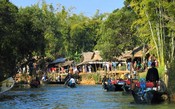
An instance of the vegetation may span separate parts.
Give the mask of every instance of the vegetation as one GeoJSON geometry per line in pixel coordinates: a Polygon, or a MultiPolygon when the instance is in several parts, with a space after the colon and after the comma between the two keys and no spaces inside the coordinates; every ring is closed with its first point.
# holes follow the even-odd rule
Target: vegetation
{"type": "Polygon", "coordinates": [[[135,36],[134,33],[135,29],[131,29],[132,22],[136,20],[137,16],[134,12],[130,7],[123,7],[123,8],[119,10],[119,9],[114,10],[114,12],[110,14],[106,20],[103,23],[101,27],[101,36],[98,41],[97,45],[94,47],[102,52],[103,59],[110,60],[115,56],[117,56],[121,55],[122,52],[126,50],[131,50],[140,43],[139,41],[139,37],[135,36]]]}
{"type": "MultiPolygon", "coordinates": [[[[161,70],[163,76],[165,64],[168,68],[168,73],[170,77],[169,85],[170,84],[175,82],[173,78],[175,73],[174,71],[175,43],[175,36],[174,38],[175,30],[174,24],[175,22],[175,0],[125,0],[125,5],[123,8],[114,10],[113,13],[107,14],[100,14],[98,10],[94,16],[90,18],[85,16],[82,14],[77,15],[72,13],[72,9],[67,9],[63,6],[59,6],[54,9],[53,5],[47,4],[43,1],[42,4],[36,4],[32,6],[23,8],[19,8],[7,0],[0,0],[0,62],[0,81],[11,75],[14,75],[19,67],[25,62],[30,60],[33,56],[37,56],[45,62],[45,57],[52,59],[62,56],[78,61],[79,61],[79,57],[82,52],[89,51],[98,50],[102,53],[103,59],[107,60],[111,60],[113,56],[118,56],[124,51],[133,49],[135,46],[140,45],[149,44],[152,48],[156,48],[151,52],[157,57],[161,70]]],[[[173,87],[169,89],[175,91],[173,87]]]]}
{"type": "Polygon", "coordinates": [[[80,83],[85,84],[96,84],[101,83],[102,78],[100,74],[101,73],[82,73],[84,74],[80,74],[80,83]]]}
{"type": "MultiPolygon", "coordinates": [[[[174,41],[175,43],[174,34],[174,27],[172,26],[174,23],[174,16],[175,15],[171,14],[175,12],[174,8],[175,4],[174,0],[144,0],[140,1],[132,0],[126,0],[126,4],[131,7],[138,16],[138,19],[134,21],[133,26],[133,27],[137,27],[137,31],[135,33],[144,40],[144,43],[148,43],[153,47],[155,47],[155,51],[153,52],[157,55],[156,56],[158,59],[160,70],[162,70],[162,68],[165,68],[165,65],[168,66],[168,71],[170,71],[172,72],[169,72],[169,76],[175,73],[172,69],[172,64],[174,61],[174,41]]],[[[174,80],[170,78],[170,81],[173,82],[174,80]]]]}

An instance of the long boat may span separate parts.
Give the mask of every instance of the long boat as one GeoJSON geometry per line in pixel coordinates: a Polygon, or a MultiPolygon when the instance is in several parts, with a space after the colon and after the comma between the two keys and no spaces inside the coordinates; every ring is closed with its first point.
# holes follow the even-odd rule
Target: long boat
{"type": "Polygon", "coordinates": [[[0,82],[0,94],[2,94],[7,91],[8,91],[13,88],[14,84],[15,84],[15,80],[11,77],[8,78],[4,80],[5,81],[0,82]]]}
{"type": "Polygon", "coordinates": [[[111,80],[103,81],[102,84],[103,89],[107,91],[123,91],[123,88],[122,88],[126,81],[122,79],[118,79],[116,80],[111,80]]]}
{"type": "Polygon", "coordinates": [[[128,79],[124,81],[126,82],[125,83],[122,88],[123,88],[123,94],[131,94],[131,87],[133,86],[131,86],[133,82],[134,84],[138,82],[138,79],[128,79]]]}
{"type": "Polygon", "coordinates": [[[166,87],[163,82],[164,81],[160,81],[158,85],[157,83],[156,87],[153,82],[149,82],[139,81],[141,82],[136,83],[135,88],[136,89],[132,90],[132,94],[135,102],[139,104],[157,104],[162,102],[166,100],[163,97],[163,95],[167,95],[166,88],[166,87]]]}
{"type": "Polygon", "coordinates": [[[40,81],[38,77],[36,77],[36,78],[31,80],[30,85],[31,88],[38,88],[40,85],[40,81]]]}

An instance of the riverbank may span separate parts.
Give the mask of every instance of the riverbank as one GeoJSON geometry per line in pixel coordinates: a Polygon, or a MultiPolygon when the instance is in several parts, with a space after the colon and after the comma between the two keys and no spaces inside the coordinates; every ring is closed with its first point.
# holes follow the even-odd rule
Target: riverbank
{"type": "Polygon", "coordinates": [[[102,79],[101,75],[99,74],[101,73],[81,73],[79,74],[81,78],[81,79],[79,83],[83,85],[91,85],[100,84],[102,79]]]}
{"type": "MultiPolygon", "coordinates": [[[[75,78],[79,78],[77,79],[79,84],[86,85],[93,85],[101,83],[101,78],[102,78],[100,74],[98,73],[79,73],[78,77],[76,74],[75,77],[75,78]]],[[[20,73],[18,74],[17,74],[15,78],[16,86],[20,87],[24,87],[28,85],[33,78],[36,78],[31,76],[27,75],[29,74],[24,74],[20,73]]],[[[54,79],[60,75],[57,73],[50,73],[49,75],[48,73],[48,78],[51,78],[51,80],[56,81],[56,79],[54,79]]],[[[60,79],[64,80],[66,76],[67,75],[63,74],[61,76],[62,78],[60,79]]],[[[39,76],[39,77],[41,81],[42,76],[39,76]]],[[[41,83],[42,85],[42,82],[41,83]]]]}
{"type": "MultiPolygon", "coordinates": [[[[79,73],[78,75],[74,75],[76,79],[77,78],[79,79],[77,79],[79,84],[86,85],[90,85],[101,84],[102,79],[105,74],[108,74],[109,77],[115,78],[119,78],[121,74],[124,74],[120,72],[119,74],[116,74],[116,72],[110,72],[106,73],[105,71],[97,71],[99,72],[85,73],[79,73]]],[[[26,84],[29,84],[32,79],[36,77],[32,77],[27,74],[20,73],[18,74],[17,74],[15,78],[16,82],[18,85],[22,84],[22,86],[26,84]]],[[[60,76],[58,75],[61,75],[61,80],[64,80],[67,74],[52,73],[48,73],[48,75],[47,75],[50,80],[55,81],[56,81],[56,78],[60,76]]],[[[40,81],[42,77],[42,74],[39,75],[40,81]]],[[[138,73],[142,75],[142,76],[146,74],[144,73],[138,73]]],[[[126,73],[125,71],[124,73],[126,73]]]]}

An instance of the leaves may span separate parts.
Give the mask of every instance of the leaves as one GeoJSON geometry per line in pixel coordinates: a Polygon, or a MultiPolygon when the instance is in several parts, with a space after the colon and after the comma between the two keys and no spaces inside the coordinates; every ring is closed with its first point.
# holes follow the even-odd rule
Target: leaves
{"type": "Polygon", "coordinates": [[[98,41],[98,43],[96,46],[97,49],[101,50],[105,59],[110,60],[115,56],[119,56],[122,52],[128,49],[133,49],[134,46],[136,46],[139,39],[134,36],[134,33],[132,29],[131,30],[131,26],[133,22],[136,18],[136,16],[134,12],[129,8],[127,7],[125,7],[120,10],[115,11],[114,13],[110,14],[106,21],[105,21],[103,26],[101,28],[103,29],[102,36],[98,41]]]}

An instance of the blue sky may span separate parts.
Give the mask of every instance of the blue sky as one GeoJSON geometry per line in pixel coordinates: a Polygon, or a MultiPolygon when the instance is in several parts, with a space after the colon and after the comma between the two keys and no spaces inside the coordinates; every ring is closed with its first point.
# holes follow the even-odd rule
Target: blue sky
{"type": "MultiPolygon", "coordinates": [[[[47,4],[51,4],[52,3],[55,7],[57,4],[61,4],[61,5],[66,7],[66,9],[71,8],[69,7],[74,7],[73,11],[71,12],[78,14],[82,13],[87,16],[93,16],[95,13],[97,9],[101,12],[99,13],[103,13],[107,12],[110,13],[114,10],[118,8],[122,8],[124,6],[123,2],[125,1],[123,0],[45,0],[47,4]]],[[[42,2],[42,0],[10,0],[12,3],[19,7],[23,7],[30,6],[39,2],[42,2]]]]}

